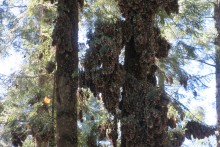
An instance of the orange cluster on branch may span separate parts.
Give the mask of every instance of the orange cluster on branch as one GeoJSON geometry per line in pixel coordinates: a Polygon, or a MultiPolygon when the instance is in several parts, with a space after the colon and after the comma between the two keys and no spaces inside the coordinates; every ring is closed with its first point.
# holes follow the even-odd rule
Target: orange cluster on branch
{"type": "Polygon", "coordinates": [[[209,137],[210,135],[214,135],[215,133],[216,128],[214,127],[205,125],[195,121],[189,121],[186,126],[185,128],[188,129],[185,132],[185,136],[186,138],[191,140],[192,139],[191,136],[193,136],[193,138],[204,139],[205,137],[209,137]]]}
{"type": "Polygon", "coordinates": [[[51,101],[51,99],[50,98],[46,96],[43,101],[45,104],[49,104],[51,101]]]}
{"type": "Polygon", "coordinates": [[[125,72],[124,71],[123,65],[119,63],[119,56],[123,47],[122,44],[122,34],[120,25],[120,22],[112,23],[100,23],[102,22],[96,24],[95,31],[93,34],[88,34],[88,39],[89,39],[88,43],[90,48],[87,52],[85,56],[85,60],[83,65],[86,71],[80,75],[84,80],[83,82],[81,79],[80,84],[83,86],[89,87],[93,94],[99,98],[97,94],[102,93],[103,97],[102,99],[107,110],[112,113],[115,113],[115,109],[117,106],[120,94],[120,86],[122,86],[124,79],[125,72]]]}

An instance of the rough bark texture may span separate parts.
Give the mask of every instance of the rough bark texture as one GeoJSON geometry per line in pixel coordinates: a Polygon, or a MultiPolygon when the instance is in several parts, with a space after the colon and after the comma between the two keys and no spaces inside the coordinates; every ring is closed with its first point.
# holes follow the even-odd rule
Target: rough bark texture
{"type": "MultiPolygon", "coordinates": [[[[166,8],[167,13],[178,12],[178,5],[177,0],[153,0],[149,1],[143,0],[118,0],[119,6],[125,20],[126,21],[118,21],[114,24],[102,22],[97,23],[94,33],[88,35],[89,40],[88,43],[90,47],[85,57],[85,61],[84,65],[85,69],[85,80],[84,84],[90,88],[92,92],[96,95],[101,92],[103,96],[102,99],[107,110],[115,116],[119,102],[119,98],[121,94],[120,88],[123,87],[122,99],[120,107],[122,110],[122,132],[121,147],[158,147],[165,146],[167,126],[167,108],[168,100],[165,95],[164,91],[156,87],[156,79],[155,74],[157,67],[155,64],[155,58],[160,58],[168,56],[169,43],[165,39],[160,36],[160,30],[156,28],[154,23],[156,14],[159,8],[166,8]],[[119,63],[119,55],[124,45],[125,45],[125,60],[124,65],[119,63]]],[[[108,134],[112,140],[113,146],[116,146],[117,133],[114,133],[114,128],[112,134],[108,134]]]]}
{"type": "Polygon", "coordinates": [[[119,6],[122,13],[125,18],[125,24],[126,28],[123,32],[125,37],[125,60],[124,65],[126,73],[122,97],[123,97],[122,112],[122,126],[121,130],[122,132],[121,147],[161,147],[165,146],[167,127],[167,108],[168,100],[165,95],[164,92],[156,87],[156,79],[155,74],[157,67],[155,64],[155,57],[159,58],[166,57],[170,46],[166,40],[161,37],[159,29],[156,29],[154,22],[156,14],[159,8],[171,8],[170,11],[174,12],[178,12],[178,5],[176,0],[153,0],[149,1],[143,0],[119,0],[119,6]],[[170,6],[171,4],[175,4],[174,6],[170,6]]]}
{"type": "Polygon", "coordinates": [[[120,92],[120,88],[122,86],[124,79],[124,72],[123,65],[119,63],[119,56],[122,48],[122,39],[121,24],[121,20],[116,22],[97,22],[96,24],[94,33],[88,34],[88,43],[90,48],[87,52],[85,58],[84,66],[85,70],[84,76],[81,77],[82,81],[84,81],[81,85],[85,86],[90,88],[94,95],[99,99],[101,98],[97,95],[102,92],[102,98],[105,107],[110,113],[114,115],[114,119],[111,123],[108,129],[111,129],[110,133],[106,134],[106,128],[100,131],[99,138],[100,140],[104,139],[107,135],[111,142],[113,147],[117,147],[117,140],[118,136],[117,131],[117,120],[118,120],[116,116],[119,102],[120,92]]]}
{"type": "Polygon", "coordinates": [[[103,96],[103,101],[106,109],[113,114],[115,114],[119,99],[120,95],[120,88],[123,82],[124,76],[123,66],[118,62],[120,53],[122,48],[122,39],[121,35],[120,22],[114,23],[98,22],[95,27],[95,32],[88,37],[89,41],[88,42],[90,48],[87,52],[84,65],[85,69],[85,76],[86,86],[90,88],[94,95],[97,96],[97,94],[101,92],[103,96]]]}
{"type": "Polygon", "coordinates": [[[58,0],[58,16],[56,21],[56,25],[53,34],[53,45],[56,45],[56,59],[57,63],[56,80],[56,94],[57,102],[56,100],[57,115],[56,119],[57,123],[57,147],[77,147],[77,106],[76,108],[77,102],[76,93],[78,85],[78,43],[77,45],[78,37],[78,4],[77,0],[58,0]]]}
{"type": "MultiPolygon", "coordinates": [[[[217,119],[217,131],[220,132],[220,4],[218,0],[215,0],[214,3],[214,18],[216,22],[216,27],[218,35],[215,42],[216,44],[216,62],[215,60],[216,64],[216,103],[217,119]]],[[[217,147],[220,147],[220,135],[217,135],[217,147]]]]}
{"type": "Polygon", "coordinates": [[[121,29],[122,23],[121,21],[113,22],[101,22],[97,21],[95,25],[95,29],[94,33],[88,34],[88,44],[90,48],[87,52],[85,56],[85,60],[84,65],[85,71],[81,77],[81,83],[80,85],[84,86],[89,87],[95,96],[97,96],[97,99],[102,99],[104,103],[105,108],[114,116],[114,120],[110,123],[108,128],[103,126],[100,129],[99,140],[104,140],[106,137],[111,140],[112,146],[117,147],[117,140],[118,136],[117,129],[117,125],[118,121],[117,116],[118,110],[117,112],[119,102],[119,98],[121,94],[120,88],[124,82],[124,77],[125,73],[124,72],[123,65],[119,63],[119,56],[122,49],[123,48],[122,43],[122,33],[121,29]],[[106,129],[112,130],[106,135],[106,129]],[[97,94],[102,93],[101,97],[97,94]]]}
{"type": "Polygon", "coordinates": [[[110,127],[111,131],[110,132],[108,135],[108,137],[110,140],[112,147],[117,147],[118,131],[117,133],[118,129],[117,130],[118,126],[117,124],[118,124],[117,118],[115,115],[114,118],[113,122],[110,127]]]}

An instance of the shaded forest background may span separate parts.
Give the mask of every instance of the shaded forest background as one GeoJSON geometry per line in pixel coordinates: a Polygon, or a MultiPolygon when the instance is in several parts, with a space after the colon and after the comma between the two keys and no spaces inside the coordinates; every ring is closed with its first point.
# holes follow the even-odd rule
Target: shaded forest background
{"type": "Polygon", "coordinates": [[[142,0],[132,0],[128,1],[122,0],[93,0],[51,1],[35,0],[25,1],[3,0],[0,4],[0,52],[2,59],[8,58],[12,51],[24,58],[20,69],[9,75],[0,75],[1,85],[6,92],[3,93],[0,105],[1,141],[1,146],[25,146],[29,147],[66,146],[86,146],[90,147],[103,146],[120,146],[124,147],[135,146],[158,146],[177,147],[182,145],[185,140],[192,140],[192,144],[200,146],[220,146],[217,142],[219,138],[218,132],[219,128],[220,110],[219,86],[220,82],[219,73],[220,62],[219,47],[219,2],[202,0],[169,0],[165,1],[157,0],[146,1],[142,0]],[[203,101],[210,98],[201,95],[213,78],[216,78],[216,108],[217,116],[215,125],[209,126],[204,121],[206,115],[204,107],[191,108],[192,103],[203,101]],[[196,65],[200,66],[193,69],[196,65]],[[200,69],[198,73],[196,68],[200,69]]]}

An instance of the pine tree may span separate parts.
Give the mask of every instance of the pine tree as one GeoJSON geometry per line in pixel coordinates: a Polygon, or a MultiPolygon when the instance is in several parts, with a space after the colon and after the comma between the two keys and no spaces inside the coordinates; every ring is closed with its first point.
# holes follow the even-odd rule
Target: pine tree
{"type": "MultiPolygon", "coordinates": [[[[41,146],[50,142],[50,147],[54,141],[53,134],[53,122],[51,116],[51,103],[47,104],[43,103],[45,97],[49,95],[53,97],[53,75],[51,74],[54,68],[54,64],[51,69],[51,64],[54,57],[54,50],[50,49],[51,47],[51,38],[50,38],[52,30],[52,21],[55,15],[54,10],[51,6],[47,3],[36,1],[31,1],[27,6],[23,6],[26,11],[21,10],[21,14],[17,18],[9,19],[7,23],[12,24],[8,31],[8,36],[11,36],[11,38],[16,51],[22,51],[24,57],[26,62],[24,63],[20,72],[19,73],[15,73],[8,77],[8,81],[13,81],[8,83],[7,83],[9,88],[7,100],[5,102],[5,113],[2,115],[7,118],[11,116],[6,115],[18,116],[23,119],[14,118],[6,120],[5,130],[7,135],[7,129],[9,133],[14,131],[12,130],[18,130],[21,126],[23,133],[32,135],[34,139],[37,146],[41,146]],[[13,121],[19,123],[26,123],[23,125],[12,125],[13,121]],[[18,111],[12,111],[10,110],[12,102],[14,107],[18,111]],[[50,65],[50,71],[48,71],[48,65],[50,65]]],[[[18,137],[14,135],[10,136],[12,137],[18,137]]]]}
{"type": "Polygon", "coordinates": [[[166,142],[161,141],[162,136],[166,136],[167,122],[166,114],[168,101],[163,90],[156,88],[156,79],[155,74],[157,67],[155,64],[155,57],[159,58],[167,56],[170,45],[160,35],[159,29],[155,27],[155,16],[161,6],[166,7],[167,11],[177,12],[178,8],[178,5],[176,1],[166,2],[130,2],[119,1],[119,7],[125,20],[126,21],[120,21],[120,19],[112,22],[104,21],[98,21],[95,26],[95,30],[93,35],[89,34],[89,39],[88,43],[91,49],[87,52],[84,65],[85,69],[86,85],[89,86],[92,92],[97,95],[101,92],[103,96],[103,100],[106,108],[110,113],[116,116],[119,103],[119,98],[121,94],[120,88],[122,88],[122,116],[121,120],[122,126],[122,139],[121,146],[162,146],[166,142]],[[119,61],[119,56],[124,45],[125,45],[125,53],[124,66],[119,61]],[[175,8],[171,9],[169,4],[175,4],[175,8]],[[154,109],[156,106],[158,110],[154,109]]]}
{"type": "Polygon", "coordinates": [[[170,1],[162,2],[158,1],[144,2],[144,1],[136,3],[136,1],[124,2],[126,1],[119,1],[119,6],[122,13],[125,18],[125,24],[130,29],[126,32],[125,55],[125,61],[124,65],[126,73],[125,80],[123,87],[122,102],[123,100],[122,109],[122,140],[121,145],[122,147],[131,146],[164,146],[166,137],[167,123],[167,119],[166,117],[168,100],[165,95],[164,91],[156,88],[156,83],[155,72],[157,71],[157,67],[155,64],[155,57],[162,58],[167,56],[170,45],[165,39],[161,37],[159,29],[155,28],[155,17],[159,8],[165,8],[172,12],[178,12],[178,6],[177,1],[170,1]]]}
{"type": "Polygon", "coordinates": [[[73,146],[77,147],[77,99],[76,94],[78,86],[78,20],[78,1],[76,0],[71,1],[65,0],[58,0],[58,15],[55,27],[52,38],[53,38],[53,45],[56,46],[56,55],[57,69],[55,77],[56,87],[56,110],[57,116],[56,114],[57,134],[57,146],[60,147],[66,146],[67,147],[73,146]]]}
{"type": "MultiPolygon", "coordinates": [[[[54,42],[57,48],[57,53],[56,57],[59,67],[56,75],[57,81],[57,89],[64,88],[58,91],[57,99],[65,102],[69,97],[74,97],[75,93],[68,95],[62,100],[63,92],[66,90],[63,77],[75,82],[70,84],[74,85],[74,92],[78,88],[78,94],[85,90],[83,86],[88,86],[97,98],[78,98],[78,120],[81,121],[78,136],[80,145],[97,146],[97,140],[102,138],[111,140],[113,146],[116,146],[118,137],[117,130],[118,121],[122,121],[122,146],[139,145],[147,144],[148,146],[159,145],[180,146],[184,139],[184,131],[177,131],[169,132],[171,138],[167,138],[167,134],[165,133],[170,122],[173,127],[178,123],[174,117],[166,118],[167,108],[178,107],[174,100],[168,105],[168,99],[164,91],[164,84],[167,73],[172,74],[172,77],[167,76],[170,83],[177,78],[177,81],[182,83],[181,85],[188,88],[189,81],[178,77],[182,74],[183,78],[188,74],[180,68],[178,59],[185,55],[194,55],[192,46],[181,42],[177,45],[183,47],[175,52],[171,51],[173,56],[166,61],[166,57],[170,46],[161,35],[159,28],[168,15],[164,15],[165,13],[170,14],[172,10],[167,2],[149,2],[144,2],[145,4],[156,8],[146,9],[139,5],[143,2],[129,2],[128,6],[124,1],[120,1],[120,10],[116,7],[115,1],[107,1],[99,0],[86,3],[85,18],[90,22],[96,20],[88,34],[88,44],[90,48],[86,53],[85,60],[81,62],[85,69],[79,72],[84,80],[80,79],[79,84],[77,79],[78,73],[78,69],[75,70],[76,61],[71,59],[79,59],[76,55],[76,47],[72,53],[72,39],[76,42],[76,35],[70,40],[71,29],[66,30],[63,24],[68,25],[72,23],[62,23],[63,16],[70,20],[68,10],[61,8],[64,4],[60,5],[57,22],[57,27],[53,34],[54,42]],[[93,106],[101,108],[95,104],[103,100],[105,106],[110,114],[105,113],[101,110],[95,114],[91,114],[93,106]],[[156,85],[156,76],[155,71],[161,72],[161,67],[169,67],[172,65],[174,72],[169,68],[169,72],[165,70],[160,81],[159,88],[156,85]],[[99,122],[103,119],[98,117],[97,113],[107,116],[109,114],[108,123],[99,122]],[[159,64],[157,59],[164,59],[159,64]],[[155,7],[163,3],[163,6],[157,8],[155,7]],[[121,113],[118,107],[123,110],[121,119],[121,113]],[[156,15],[159,10],[163,14],[156,15]],[[67,35],[69,38],[62,40],[67,35]],[[122,54],[126,56],[122,60],[122,54]],[[64,86],[58,86],[58,84],[64,84],[64,86]],[[123,16],[119,15],[122,10],[123,16]],[[69,72],[65,75],[63,71],[69,72]],[[133,130],[132,126],[137,126],[133,130]],[[91,129],[87,126],[92,125],[91,129]],[[112,12],[112,6],[115,11],[112,12]],[[122,96],[123,100],[119,102],[122,96]],[[149,136],[143,136],[144,133],[149,136]],[[159,20],[161,24],[157,24],[159,20]]],[[[29,6],[29,11],[34,19],[30,19],[29,23],[24,27],[23,38],[25,40],[29,39],[29,45],[26,51],[29,64],[23,70],[28,72],[22,73],[21,76],[27,76],[28,73],[37,74],[36,79],[23,78],[18,86],[20,91],[18,93],[20,98],[24,96],[35,100],[36,93],[41,94],[39,102],[35,102],[33,113],[29,114],[26,120],[37,132],[35,136],[39,138],[37,144],[43,145],[47,141],[42,141],[43,135],[50,133],[47,127],[41,129],[37,129],[51,122],[51,116],[45,117],[47,114],[44,108],[39,105],[47,93],[52,94],[53,78],[52,74],[53,70],[56,65],[50,60],[54,58],[53,48],[49,45],[51,40],[50,35],[54,13],[50,13],[52,4],[35,1],[35,4],[29,6]],[[27,93],[21,88],[20,90],[20,85],[25,85],[28,87],[27,93]],[[45,134],[39,134],[43,129],[45,134]],[[45,66],[48,73],[44,74],[45,70],[45,66]],[[41,113],[46,114],[39,117],[41,113]],[[53,17],[48,17],[52,14],[53,17]]],[[[198,124],[193,122],[188,125],[191,130],[186,133],[187,137],[192,136],[201,137],[201,133],[197,134],[192,127],[205,129],[198,124]]],[[[71,114],[64,112],[57,100],[58,112],[58,116],[62,116],[71,114]]],[[[74,120],[76,117],[76,102],[74,106],[69,102],[74,113],[74,120]]],[[[180,112],[178,120],[181,121],[185,115],[180,112]]],[[[194,29],[186,29],[191,33],[194,29]]],[[[63,132],[67,137],[69,132],[63,132]]],[[[183,36],[187,34],[183,29],[183,36]]],[[[76,120],[73,121],[76,129],[76,120]]],[[[17,106],[15,109],[21,111],[17,106]]],[[[18,104],[22,101],[18,99],[18,104]]],[[[177,24],[184,21],[180,20],[177,24]]],[[[23,29],[19,28],[18,32],[23,29]]],[[[26,109],[31,107],[25,106],[26,109]]],[[[58,119],[60,123],[60,117],[58,119]]]]}
{"type": "MultiPolygon", "coordinates": [[[[113,114],[117,113],[117,106],[122,106],[123,101],[119,103],[118,102],[120,95],[120,90],[118,91],[123,85],[125,73],[122,60],[119,56],[122,46],[120,41],[124,39],[120,37],[123,30],[123,21],[120,21],[121,17],[120,15],[114,15],[111,21],[106,20],[105,16],[100,18],[102,9],[99,9],[96,15],[100,17],[99,18],[95,25],[94,33],[88,33],[89,42],[88,43],[90,48],[87,52],[85,62],[84,62],[86,74],[87,80],[87,84],[96,95],[100,92],[103,94],[103,100],[107,110],[113,114]],[[113,89],[111,91],[103,89],[113,89]]],[[[166,82],[172,85],[174,81],[180,88],[179,82],[186,89],[194,90],[196,86],[199,86],[201,81],[197,81],[195,76],[191,76],[183,69],[183,65],[187,64],[185,57],[191,58],[195,60],[198,58],[195,46],[202,46],[207,47],[207,44],[201,39],[194,40],[194,45],[185,43],[181,37],[189,36],[195,37],[201,33],[202,25],[203,21],[199,21],[207,14],[207,10],[210,6],[209,4],[205,5],[203,1],[198,3],[193,1],[185,2],[181,1],[181,15],[174,18],[173,17],[166,19],[170,13],[170,8],[166,8],[165,11],[159,8],[160,14],[156,18],[155,26],[162,26],[163,33],[168,30],[163,28],[170,27],[174,37],[177,32],[179,38],[175,38],[177,43],[173,45],[174,47],[171,51],[171,57],[161,59],[159,63],[157,57],[157,65],[159,65],[159,86],[161,86],[161,90],[162,92],[166,82]],[[184,26],[183,30],[179,26],[184,26]],[[193,83],[190,81],[195,81],[197,82],[193,83]],[[184,27],[185,22],[187,26],[184,27]],[[189,76],[190,80],[186,78],[189,76]],[[195,28],[189,26],[195,26],[195,28]],[[202,13],[198,12],[202,11],[202,13]]],[[[168,124],[173,121],[171,125],[178,123],[183,120],[185,116],[183,108],[187,111],[189,111],[185,106],[178,102],[178,94],[176,94],[177,97],[170,97],[171,101],[169,106],[174,106],[179,112],[179,116],[178,121],[175,121],[176,118],[169,118],[168,124]]],[[[203,130],[212,130],[209,135],[208,131],[203,134],[203,138],[212,134],[214,131],[213,127],[209,127],[203,124],[203,130]]],[[[185,133],[182,129],[179,133],[180,138],[177,138],[178,145],[182,144],[184,140],[184,135],[185,133]]],[[[195,136],[194,130],[189,130],[187,134],[193,133],[195,136]]],[[[201,138],[201,133],[194,137],[201,138]]],[[[198,59],[198,61],[206,63],[204,60],[198,59]]],[[[176,89],[168,89],[173,92],[176,89]]],[[[126,28],[126,31],[131,29],[126,28]]],[[[194,125],[197,123],[192,123],[194,125]]],[[[196,124],[201,126],[200,124],[196,124]]]]}

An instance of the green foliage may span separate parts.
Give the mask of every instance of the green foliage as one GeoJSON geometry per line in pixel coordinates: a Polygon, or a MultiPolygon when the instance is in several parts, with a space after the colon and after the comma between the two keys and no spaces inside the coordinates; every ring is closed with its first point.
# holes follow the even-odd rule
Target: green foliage
{"type": "MultiPolygon", "coordinates": [[[[26,60],[20,72],[15,74],[11,75],[12,86],[8,89],[8,95],[4,104],[4,110],[1,114],[4,121],[8,123],[5,124],[5,134],[9,134],[7,135],[10,136],[11,132],[16,131],[27,131],[31,132],[31,135],[39,135],[44,136],[50,132],[53,126],[51,115],[51,104],[48,107],[49,112],[42,113],[42,115],[38,115],[39,111],[43,104],[43,100],[45,96],[53,96],[53,75],[48,74],[47,68],[48,62],[52,62],[54,59],[54,50],[51,46],[51,38],[53,21],[56,15],[54,7],[48,3],[42,3],[34,0],[28,3],[27,10],[15,19],[19,19],[18,23],[10,27],[10,34],[19,37],[19,41],[22,42],[23,53],[26,60]]],[[[50,73],[54,72],[52,70],[50,73]]]]}
{"type": "MultiPolygon", "coordinates": [[[[101,99],[99,100],[95,97],[93,95],[90,90],[86,89],[82,89],[78,92],[80,92],[78,96],[79,99],[78,112],[82,111],[83,115],[82,114],[81,118],[78,118],[80,122],[79,123],[79,127],[78,129],[79,133],[78,138],[79,142],[79,146],[85,146],[88,142],[87,143],[89,137],[93,136],[96,143],[99,139],[101,128],[103,126],[107,126],[108,124],[108,120],[110,119],[110,115],[104,107],[103,103],[101,99]]],[[[77,116],[80,117],[80,116],[81,115],[77,116]]]]}
{"type": "Polygon", "coordinates": [[[185,139],[184,132],[182,129],[174,129],[170,131],[169,130],[168,135],[167,146],[172,147],[178,147],[182,145],[185,139]]]}
{"type": "MultiPolygon", "coordinates": [[[[17,50],[22,48],[25,58],[25,62],[20,72],[11,76],[12,85],[9,89],[7,98],[0,106],[1,120],[7,122],[4,128],[4,137],[8,143],[8,138],[11,137],[11,131],[27,131],[27,123],[36,133],[31,135],[44,135],[51,131],[53,126],[52,117],[52,105],[48,106],[49,113],[37,114],[38,109],[43,106],[43,98],[46,96],[53,96],[54,68],[56,68],[55,59],[55,50],[51,45],[52,40],[51,38],[54,22],[56,15],[56,6],[40,0],[33,0],[27,4],[27,10],[18,16],[16,16],[5,8],[0,15],[0,25],[1,33],[0,44],[1,49],[0,53],[6,50],[9,45],[5,41],[13,43],[17,50]],[[53,70],[48,70],[48,65],[53,63],[53,70]],[[36,100],[38,94],[40,94],[39,99],[36,100]],[[8,34],[4,39],[4,34],[8,34]],[[4,24],[7,24],[7,30],[4,24]]],[[[173,45],[168,58],[157,60],[157,64],[160,69],[161,83],[166,86],[167,90],[171,93],[180,88],[180,85],[188,88],[191,77],[183,67],[188,63],[190,59],[205,61],[212,50],[213,44],[213,36],[217,36],[214,28],[206,28],[209,24],[208,20],[204,19],[210,12],[211,4],[204,0],[179,0],[180,10],[180,14],[169,17],[166,12],[161,10],[157,18],[158,25],[163,34],[173,45]],[[166,83],[166,78],[169,78],[169,82],[166,83]],[[173,86],[171,89],[168,88],[171,84],[173,86]],[[171,77],[173,82],[171,83],[171,77]]],[[[110,131],[110,127],[113,116],[108,113],[103,105],[102,99],[99,100],[91,94],[90,90],[81,88],[83,95],[79,96],[78,107],[78,112],[82,112],[82,116],[79,120],[78,126],[79,128],[79,146],[85,146],[88,142],[88,138],[92,138],[98,142],[100,136],[102,127],[106,127],[107,131],[110,131]]],[[[118,19],[123,19],[115,0],[87,0],[80,16],[81,20],[81,27],[89,30],[91,35],[96,26],[103,23],[110,24],[116,23],[118,19]]],[[[201,121],[204,117],[204,111],[200,108],[195,110],[195,112],[185,112],[180,105],[172,101],[169,107],[168,118],[173,120],[175,124],[180,123],[185,119],[192,120],[197,119],[201,121]]],[[[109,45],[103,44],[112,41],[113,36],[104,36],[101,31],[99,40],[95,40],[93,45],[102,43],[103,47],[99,55],[103,57],[111,51],[112,44],[109,45]]],[[[169,131],[170,139],[172,141],[179,136],[181,141],[183,131],[181,127],[173,130],[169,131]]],[[[27,138],[23,145],[28,147],[33,146],[30,138],[27,138]]],[[[169,96],[171,100],[178,98],[169,96]]],[[[104,140],[108,140],[105,133],[104,140]]],[[[108,27],[104,24],[103,29],[108,27]]],[[[77,71],[73,76],[78,75],[77,71]]],[[[181,123],[185,126],[186,122],[181,123]]],[[[100,79],[97,76],[95,80],[100,79]]]]}
{"type": "MultiPolygon", "coordinates": [[[[158,64],[162,71],[164,71],[165,76],[169,76],[173,78],[174,83],[181,82],[181,77],[188,77],[189,80],[186,87],[193,90],[195,86],[196,87],[200,85],[194,82],[194,87],[189,87],[191,81],[197,81],[198,83],[202,83],[195,79],[191,78],[189,74],[184,67],[188,65],[192,60],[203,63],[210,62],[210,55],[213,51],[213,45],[214,40],[212,39],[216,36],[216,32],[213,25],[210,29],[210,21],[212,16],[210,16],[211,12],[212,4],[204,0],[188,1],[183,0],[179,1],[180,9],[180,13],[177,15],[171,15],[173,16],[165,20],[166,12],[161,11],[158,18],[158,25],[162,27],[160,27],[162,32],[166,39],[173,43],[171,50],[170,50],[168,58],[159,60],[161,61],[158,64]]],[[[193,86],[193,84],[190,85],[193,86]]]]}
{"type": "Polygon", "coordinates": [[[34,147],[33,138],[30,136],[26,137],[28,138],[23,142],[23,147],[34,147]]]}
{"type": "Polygon", "coordinates": [[[186,112],[186,115],[189,120],[191,120],[198,121],[203,122],[201,121],[205,119],[204,108],[200,107],[196,107],[198,108],[193,108],[195,109],[190,112],[186,112]]]}
{"type": "Polygon", "coordinates": [[[82,15],[80,15],[81,19],[81,25],[87,29],[92,28],[94,27],[94,23],[97,22],[103,22],[112,23],[117,21],[121,16],[119,9],[115,0],[107,0],[109,1],[101,0],[87,0],[84,6],[82,15]]]}

